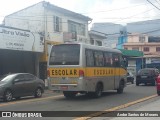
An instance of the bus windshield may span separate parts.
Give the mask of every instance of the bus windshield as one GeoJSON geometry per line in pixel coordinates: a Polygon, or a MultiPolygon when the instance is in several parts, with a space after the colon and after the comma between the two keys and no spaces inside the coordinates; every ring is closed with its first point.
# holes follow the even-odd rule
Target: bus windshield
{"type": "Polygon", "coordinates": [[[49,64],[50,65],[79,65],[80,48],[80,45],[78,44],[64,44],[60,45],[56,45],[52,47],[50,55],[49,64]]]}

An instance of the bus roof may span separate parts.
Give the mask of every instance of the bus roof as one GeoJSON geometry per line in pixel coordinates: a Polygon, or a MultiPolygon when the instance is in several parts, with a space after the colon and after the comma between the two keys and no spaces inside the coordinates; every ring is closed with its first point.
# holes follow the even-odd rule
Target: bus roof
{"type": "Polygon", "coordinates": [[[56,45],[69,44],[80,44],[82,47],[90,49],[99,50],[107,51],[112,52],[118,53],[122,53],[120,50],[112,48],[101,46],[92,45],[83,43],[60,43],[62,44],[58,44],[56,45]]]}

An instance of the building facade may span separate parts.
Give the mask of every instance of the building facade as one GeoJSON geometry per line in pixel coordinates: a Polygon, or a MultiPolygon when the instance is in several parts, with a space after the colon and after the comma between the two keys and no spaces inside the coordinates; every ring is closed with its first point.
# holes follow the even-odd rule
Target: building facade
{"type": "Polygon", "coordinates": [[[100,46],[105,46],[105,42],[107,39],[107,35],[103,33],[97,31],[91,30],[89,32],[90,40],[90,44],[100,46]]]}
{"type": "Polygon", "coordinates": [[[134,50],[141,51],[145,54],[144,55],[141,59],[142,59],[142,63],[141,66],[142,68],[147,67],[154,67],[160,69],[160,37],[151,37],[145,34],[141,35],[143,34],[134,33],[136,34],[132,34],[128,36],[128,42],[124,44],[124,49],[130,50],[134,50]]]}
{"type": "Polygon", "coordinates": [[[81,42],[88,43],[90,42],[88,32],[88,24],[92,19],[86,16],[67,10],[56,6],[51,4],[48,2],[43,1],[41,2],[36,4],[6,16],[4,20],[4,25],[7,26],[30,30],[30,31],[34,33],[38,33],[44,36],[44,51],[40,58],[39,66],[39,70],[40,78],[45,79],[47,75],[47,62],[49,53],[51,46],[52,45],[60,43],[69,42],[81,42]]]}
{"type": "Polygon", "coordinates": [[[147,34],[149,36],[155,36],[155,37],[160,35],[160,28],[159,30],[160,26],[160,19],[155,19],[157,20],[152,20],[142,21],[130,23],[127,24],[126,28],[128,33],[134,33],[147,34]]]}
{"type": "Polygon", "coordinates": [[[0,76],[6,74],[10,73],[23,72],[31,73],[35,75],[38,75],[39,71],[38,70],[39,59],[40,54],[42,54],[44,50],[44,41],[43,36],[42,36],[39,34],[33,33],[27,30],[25,30],[14,28],[4,26],[0,26],[0,57],[0,76]]]}
{"type": "Polygon", "coordinates": [[[125,33],[126,29],[125,31],[125,27],[119,24],[109,23],[94,23],[91,28],[91,30],[98,31],[107,35],[107,39],[103,42],[103,45],[107,47],[116,48],[117,44],[118,46],[118,41],[119,37],[121,34],[121,32],[125,33]]]}

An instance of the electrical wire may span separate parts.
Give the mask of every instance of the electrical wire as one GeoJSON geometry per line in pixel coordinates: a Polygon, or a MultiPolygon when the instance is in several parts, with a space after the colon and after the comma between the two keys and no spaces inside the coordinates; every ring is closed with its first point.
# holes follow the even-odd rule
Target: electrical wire
{"type": "Polygon", "coordinates": [[[155,1],[160,5],[160,3],[156,0],[155,1]]]}
{"type": "Polygon", "coordinates": [[[97,11],[85,13],[79,13],[82,14],[88,14],[95,13],[93,14],[97,13],[110,12],[120,10],[126,9],[134,7],[134,8],[137,7],[144,5],[146,5],[146,2],[145,4],[135,5],[133,6],[120,8],[107,10],[105,11],[97,11]]]}
{"type": "Polygon", "coordinates": [[[151,2],[148,0],[147,0],[150,4],[159,10],[160,10],[160,8],[159,8],[151,2]]]}

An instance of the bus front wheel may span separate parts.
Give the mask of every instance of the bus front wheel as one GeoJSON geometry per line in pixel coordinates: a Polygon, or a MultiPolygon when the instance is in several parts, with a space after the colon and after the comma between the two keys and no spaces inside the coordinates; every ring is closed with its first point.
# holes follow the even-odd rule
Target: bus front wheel
{"type": "Polygon", "coordinates": [[[124,81],[120,81],[119,86],[118,90],[117,88],[117,93],[119,94],[123,93],[124,87],[124,81]]]}
{"type": "Polygon", "coordinates": [[[98,98],[102,96],[103,85],[100,83],[98,83],[96,87],[96,89],[94,93],[94,97],[98,98]]]}

